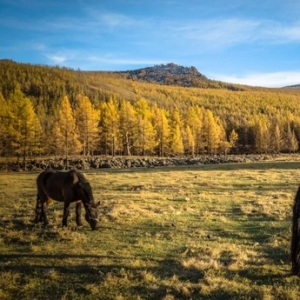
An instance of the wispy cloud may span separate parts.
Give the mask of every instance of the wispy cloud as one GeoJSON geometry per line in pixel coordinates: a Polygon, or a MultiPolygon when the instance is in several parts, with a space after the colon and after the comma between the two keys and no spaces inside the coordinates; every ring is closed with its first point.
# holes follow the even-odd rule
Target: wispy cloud
{"type": "Polygon", "coordinates": [[[229,46],[240,43],[253,41],[253,40],[257,39],[257,29],[260,29],[261,23],[257,21],[237,19],[210,19],[208,20],[193,21],[188,24],[175,26],[174,27],[174,32],[176,37],[183,39],[187,39],[191,41],[198,42],[206,47],[212,48],[216,47],[225,46],[229,46]]]}
{"type": "Polygon", "coordinates": [[[276,41],[280,43],[285,42],[297,41],[298,43],[300,40],[300,23],[298,22],[290,25],[278,23],[279,22],[268,22],[267,25],[262,28],[262,35],[272,41],[276,41]]]}
{"type": "Polygon", "coordinates": [[[262,73],[256,73],[241,75],[226,75],[218,74],[210,75],[217,80],[225,82],[243,84],[254,86],[269,87],[283,87],[289,85],[300,84],[300,72],[291,72],[286,72],[262,73]]]}
{"type": "Polygon", "coordinates": [[[93,62],[106,64],[113,65],[148,65],[163,64],[169,62],[166,60],[157,59],[133,58],[119,58],[115,56],[89,56],[87,59],[88,61],[93,62]]]}
{"type": "Polygon", "coordinates": [[[300,23],[288,24],[283,24],[279,22],[264,20],[238,19],[227,18],[219,19],[212,19],[196,21],[191,21],[185,25],[179,24],[173,27],[174,37],[196,43],[206,48],[211,48],[230,47],[241,44],[253,43],[256,42],[265,44],[270,43],[279,43],[300,42],[300,23]]]}
{"type": "Polygon", "coordinates": [[[54,64],[61,65],[72,61],[78,59],[78,51],[76,50],[64,49],[57,51],[45,48],[44,50],[43,48],[43,55],[48,59],[51,64],[54,64]]]}

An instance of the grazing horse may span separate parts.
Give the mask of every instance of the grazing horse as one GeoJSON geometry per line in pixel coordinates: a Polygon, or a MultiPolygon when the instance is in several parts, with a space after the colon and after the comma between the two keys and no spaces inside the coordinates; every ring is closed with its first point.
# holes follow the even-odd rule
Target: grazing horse
{"type": "Polygon", "coordinates": [[[292,228],[291,252],[292,272],[293,276],[294,275],[300,276],[300,227],[299,229],[300,221],[300,187],[299,185],[294,201],[293,209],[292,228]]]}
{"type": "Polygon", "coordinates": [[[44,222],[45,227],[48,224],[47,211],[48,204],[53,200],[64,202],[64,209],[62,222],[62,226],[67,226],[67,220],[70,210],[70,203],[76,203],[76,222],[78,226],[82,226],[81,217],[81,208],[83,203],[86,212],[85,217],[86,221],[90,224],[92,230],[95,230],[98,226],[99,219],[98,218],[98,212],[97,208],[101,202],[95,203],[90,184],[82,173],[73,170],[66,172],[51,170],[46,170],[39,174],[36,181],[37,185],[37,199],[35,215],[35,223],[44,222]]]}

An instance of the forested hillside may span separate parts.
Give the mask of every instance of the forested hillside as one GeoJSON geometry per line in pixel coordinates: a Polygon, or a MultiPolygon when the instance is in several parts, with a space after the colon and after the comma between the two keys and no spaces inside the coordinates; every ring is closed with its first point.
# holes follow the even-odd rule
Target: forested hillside
{"type": "MultiPolygon", "coordinates": [[[[227,84],[209,85],[205,88],[191,87],[145,82],[126,73],[100,72],[87,72],[65,68],[37,65],[21,64],[6,60],[0,60],[0,157],[15,157],[24,158],[45,155],[65,156],[78,154],[87,155],[154,155],[163,156],[184,154],[189,155],[231,153],[273,153],[297,151],[300,137],[300,91],[296,89],[276,89],[256,88],[227,84]]],[[[178,78],[186,82],[182,73],[178,78]]],[[[205,76],[195,74],[208,82],[205,76]]]]}

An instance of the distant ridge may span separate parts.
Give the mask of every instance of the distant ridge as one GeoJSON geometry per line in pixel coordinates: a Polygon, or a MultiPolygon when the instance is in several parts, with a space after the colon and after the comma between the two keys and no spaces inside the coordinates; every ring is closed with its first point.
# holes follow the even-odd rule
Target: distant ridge
{"type": "Polygon", "coordinates": [[[209,79],[198,71],[195,66],[187,67],[178,65],[174,63],[169,63],[167,64],[156,65],[152,67],[147,67],[133,70],[114,72],[125,75],[129,79],[136,81],[142,81],[161,84],[166,85],[173,85],[185,87],[214,88],[225,88],[231,90],[244,90],[245,86],[234,84],[226,83],[209,79]]]}
{"type": "Polygon", "coordinates": [[[298,84],[296,85],[286,86],[283,88],[288,89],[300,89],[300,84],[298,84]]]}

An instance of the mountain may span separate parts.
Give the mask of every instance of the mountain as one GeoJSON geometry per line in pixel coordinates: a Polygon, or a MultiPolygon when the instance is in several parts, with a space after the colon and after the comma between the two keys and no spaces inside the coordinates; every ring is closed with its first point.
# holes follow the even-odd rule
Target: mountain
{"type": "Polygon", "coordinates": [[[231,90],[242,90],[249,89],[245,86],[234,84],[226,83],[209,79],[198,71],[194,66],[186,67],[182,66],[172,63],[167,63],[169,64],[164,64],[133,70],[118,72],[119,74],[124,75],[129,79],[136,81],[141,81],[145,82],[158,83],[164,85],[172,85],[186,87],[211,88],[223,88],[231,90]]]}
{"type": "Polygon", "coordinates": [[[193,86],[193,80],[205,81],[209,81],[208,78],[203,75],[194,67],[186,67],[178,65],[173,63],[171,63],[164,65],[164,64],[151,67],[144,68],[122,72],[128,75],[128,78],[135,80],[140,80],[150,82],[155,82],[157,83],[171,85],[176,83],[180,85],[187,86],[193,86]]]}

